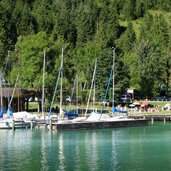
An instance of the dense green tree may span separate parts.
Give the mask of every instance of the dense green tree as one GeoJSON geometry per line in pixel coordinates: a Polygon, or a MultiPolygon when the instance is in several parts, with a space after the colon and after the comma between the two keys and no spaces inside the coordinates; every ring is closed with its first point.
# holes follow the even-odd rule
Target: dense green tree
{"type": "Polygon", "coordinates": [[[127,20],[131,20],[135,18],[135,10],[136,6],[135,8],[136,0],[126,0],[124,4],[123,11],[123,13],[124,15],[127,20]]]}
{"type": "Polygon", "coordinates": [[[162,66],[163,59],[161,57],[161,52],[158,46],[154,44],[149,42],[149,41],[142,40],[136,45],[135,46],[135,55],[137,56],[137,60],[135,62],[136,68],[137,66],[137,77],[138,77],[142,80],[139,80],[142,94],[142,96],[150,96],[156,95],[161,80],[162,68],[163,64],[162,66]]]}
{"type": "Polygon", "coordinates": [[[167,94],[169,94],[171,84],[170,53],[170,39],[171,35],[169,30],[170,26],[169,14],[170,10],[170,1],[166,0],[104,0],[86,0],[32,0],[28,1],[16,0],[0,0],[0,68],[11,75],[11,83],[15,83],[17,73],[20,72],[20,80],[19,85],[24,88],[31,87],[36,88],[40,88],[42,83],[42,66],[43,50],[46,49],[46,54],[47,58],[46,63],[46,86],[49,90],[53,90],[57,72],[60,63],[61,47],[65,46],[64,57],[64,79],[66,92],[69,93],[76,75],[78,75],[79,85],[85,88],[86,92],[89,91],[95,59],[97,58],[97,91],[102,98],[105,91],[107,82],[112,65],[112,51],[111,47],[117,47],[116,72],[116,96],[118,96],[130,86],[142,90],[144,97],[159,94],[161,85],[166,85],[167,94]],[[9,68],[7,72],[5,68],[9,68]]]}
{"type": "Polygon", "coordinates": [[[4,64],[5,59],[4,61],[5,56],[7,56],[7,51],[11,49],[11,44],[13,44],[16,40],[15,28],[11,18],[12,18],[12,12],[14,5],[13,1],[9,1],[9,4],[7,1],[3,0],[1,1],[0,2],[0,60],[1,58],[0,62],[1,68],[4,64]]]}
{"type": "Polygon", "coordinates": [[[97,29],[95,39],[100,43],[103,48],[108,47],[113,47],[115,44],[118,37],[119,31],[118,15],[117,13],[116,6],[110,5],[104,5],[104,6],[100,11],[98,24],[97,22],[97,29]]]}
{"type": "Polygon", "coordinates": [[[144,8],[145,12],[148,12],[149,9],[154,9],[156,5],[156,1],[154,0],[148,1],[150,0],[143,0],[144,8]]]}
{"type": "MultiPolygon", "coordinates": [[[[102,101],[103,100],[109,79],[110,79],[110,75],[113,63],[113,49],[109,48],[102,50],[97,59],[97,69],[96,80],[98,95],[98,99],[99,97],[102,101]]],[[[114,98],[118,98],[118,94],[121,94],[124,93],[129,86],[129,74],[127,71],[127,69],[122,60],[120,55],[116,53],[115,56],[115,64],[114,68],[115,82],[115,93],[117,93],[117,94],[114,98]]],[[[108,95],[112,93],[112,79],[111,77],[110,88],[108,94],[108,95]]]]}
{"type": "Polygon", "coordinates": [[[11,82],[15,83],[16,76],[19,72],[19,77],[20,77],[18,86],[22,88],[41,88],[42,84],[42,73],[43,63],[44,49],[46,52],[46,60],[45,87],[49,89],[53,89],[60,64],[60,62],[61,46],[59,42],[54,42],[53,39],[43,32],[39,32],[38,34],[34,35],[30,35],[26,37],[21,37],[18,41],[16,46],[19,50],[19,52],[17,52],[18,56],[16,59],[17,60],[15,64],[13,66],[12,71],[10,76],[11,78],[11,82]]]}
{"type": "Polygon", "coordinates": [[[91,83],[91,79],[94,68],[94,63],[96,58],[97,59],[98,58],[101,50],[100,46],[95,42],[89,41],[89,43],[88,41],[84,47],[77,48],[77,51],[74,57],[74,63],[76,67],[76,69],[75,69],[79,78],[82,83],[87,82],[85,81],[89,80],[88,85],[91,83]]]}
{"type": "Polygon", "coordinates": [[[58,37],[61,37],[66,41],[72,45],[76,46],[77,36],[77,32],[75,22],[74,23],[75,17],[75,7],[72,7],[73,9],[68,10],[66,6],[68,5],[65,2],[61,1],[55,1],[54,4],[54,22],[53,35],[55,39],[58,39],[58,37]]]}
{"type": "Polygon", "coordinates": [[[143,17],[145,12],[144,5],[142,1],[138,0],[136,0],[135,12],[135,16],[136,18],[143,17]]]}
{"type": "Polygon", "coordinates": [[[164,9],[162,10],[170,11],[171,9],[171,1],[169,0],[161,1],[163,0],[158,0],[157,4],[156,2],[156,7],[159,9],[164,9]]]}
{"type": "Polygon", "coordinates": [[[33,7],[32,11],[33,15],[34,16],[37,24],[36,27],[37,25],[37,30],[40,31],[46,31],[47,33],[51,33],[54,25],[53,19],[52,2],[54,1],[50,0],[37,0],[32,2],[35,2],[33,3],[33,7]]]}
{"type": "Polygon", "coordinates": [[[84,45],[86,42],[92,40],[93,36],[95,32],[95,19],[96,17],[93,10],[91,10],[90,6],[86,5],[85,6],[82,2],[77,9],[76,17],[76,21],[77,37],[77,45],[80,46],[84,45]]]}
{"type": "Polygon", "coordinates": [[[162,46],[162,48],[167,47],[167,45],[169,41],[169,31],[167,22],[166,22],[164,17],[161,15],[153,16],[149,14],[144,18],[144,21],[141,28],[140,33],[140,39],[145,39],[156,42],[159,46],[162,46]]]}
{"type": "Polygon", "coordinates": [[[126,29],[125,33],[123,34],[122,35],[118,41],[118,46],[126,53],[131,51],[134,46],[135,40],[136,42],[136,36],[134,31],[133,26],[131,22],[129,22],[128,27],[126,29]]]}
{"type": "Polygon", "coordinates": [[[22,0],[17,0],[15,6],[13,13],[13,18],[12,18],[14,23],[15,23],[16,30],[17,32],[17,36],[24,35],[28,35],[34,33],[35,28],[34,24],[34,19],[31,13],[31,8],[27,2],[23,2],[22,0]]]}

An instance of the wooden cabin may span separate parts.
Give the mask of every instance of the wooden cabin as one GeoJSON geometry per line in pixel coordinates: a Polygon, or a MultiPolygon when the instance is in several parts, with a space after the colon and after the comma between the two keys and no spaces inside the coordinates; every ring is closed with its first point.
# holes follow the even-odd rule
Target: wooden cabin
{"type": "Polygon", "coordinates": [[[13,112],[26,111],[28,110],[28,106],[30,97],[39,97],[40,100],[41,95],[41,91],[37,89],[30,89],[10,88],[2,88],[2,91],[0,91],[0,107],[2,106],[3,111],[6,112],[8,108],[8,105],[10,105],[12,109],[13,112]],[[11,106],[10,104],[11,102],[11,106]]]}

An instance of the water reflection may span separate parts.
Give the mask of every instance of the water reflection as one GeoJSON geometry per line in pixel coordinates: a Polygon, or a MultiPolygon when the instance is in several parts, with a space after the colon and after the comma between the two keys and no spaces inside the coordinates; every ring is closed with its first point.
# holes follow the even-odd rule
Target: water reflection
{"type": "Polygon", "coordinates": [[[49,154],[48,156],[49,151],[48,153],[49,148],[51,145],[51,137],[48,135],[51,135],[47,132],[42,132],[41,135],[41,143],[40,141],[41,145],[40,147],[41,157],[41,162],[40,160],[41,164],[41,170],[48,170],[49,165],[48,164],[48,160],[49,154]]]}
{"type": "Polygon", "coordinates": [[[59,147],[58,151],[59,165],[59,170],[63,171],[65,167],[64,166],[65,157],[64,154],[65,154],[64,149],[64,143],[63,134],[60,134],[59,139],[59,147]]]}
{"type": "Polygon", "coordinates": [[[118,161],[117,156],[118,155],[117,152],[118,154],[117,147],[118,149],[118,144],[116,140],[117,140],[117,138],[119,131],[112,131],[112,143],[111,154],[112,158],[111,156],[111,161],[113,169],[117,168],[118,161]]]}
{"type": "Polygon", "coordinates": [[[171,129],[171,124],[154,125],[146,127],[130,128],[95,130],[75,131],[55,131],[51,132],[45,129],[35,130],[17,130],[14,132],[11,130],[0,130],[1,134],[0,139],[0,171],[11,171],[9,170],[17,171],[28,171],[32,170],[39,171],[49,171],[53,170],[62,171],[95,171],[112,170],[116,171],[133,170],[139,171],[144,170],[153,170],[157,171],[161,170],[171,170],[171,165],[170,161],[171,157],[171,135],[170,137],[171,129]]]}

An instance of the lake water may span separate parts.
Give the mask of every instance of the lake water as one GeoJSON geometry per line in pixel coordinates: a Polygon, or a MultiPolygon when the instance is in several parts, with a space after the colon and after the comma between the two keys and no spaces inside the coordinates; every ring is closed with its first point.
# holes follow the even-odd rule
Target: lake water
{"type": "Polygon", "coordinates": [[[154,124],[152,125],[141,127],[110,129],[89,130],[71,131],[49,131],[45,129],[29,130],[19,129],[14,132],[11,130],[0,130],[0,171],[171,171],[171,123],[162,123],[154,122],[154,124]]]}

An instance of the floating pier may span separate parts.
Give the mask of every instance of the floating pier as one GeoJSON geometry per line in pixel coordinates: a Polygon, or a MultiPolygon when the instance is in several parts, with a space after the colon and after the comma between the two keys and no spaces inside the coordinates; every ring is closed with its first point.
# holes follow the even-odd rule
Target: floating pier
{"type": "Polygon", "coordinates": [[[61,130],[72,130],[89,129],[96,129],[111,128],[115,128],[128,127],[143,126],[148,125],[148,120],[144,119],[132,119],[128,120],[124,120],[118,121],[120,120],[114,121],[92,121],[76,122],[60,123],[52,124],[52,126],[54,129],[61,130]]]}
{"type": "Polygon", "coordinates": [[[28,129],[28,128],[33,129],[35,127],[36,123],[35,121],[31,121],[17,120],[13,120],[12,127],[12,128],[15,132],[15,129],[23,128],[28,129]]]}
{"type": "Polygon", "coordinates": [[[132,115],[128,117],[131,118],[138,119],[143,118],[149,121],[151,121],[152,124],[154,121],[163,121],[165,124],[167,120],[168,121],[170,122],[171,120],[171,115],[169,114],[170,115],[166,115],[162,114],[164,115],[160,114],[161,115],[155,114],[147,114],[143,115],[132,115]]]}
{"type": "Polygon", "coordinates": [[[35,127],[38,128],[43,128],[47,127],[48,123],[48,121],[43,119],[39,119],[35,121],[37,122],[36,123],[35,127]]]}
{"type": "Polygon", "coordinates": [[[11,129],[15,131],[15,129],[19,129],[23,128],[27,129],[29,128],[33,129],[35,127],[36,123],[35,121],[25,121],[22,119],[17,119],[19,120],[14,120],[0,121],[0,129],[11,129]]]}
{"type": "Polygon", "coordinates": [[[156,121],[163,121],[164,123],[169,122],[171,121],[171,114],[167,115],[149,114],[142,114],[140,115],[132,115],[128,117],[131,118],[127,120],[123,120],[109,121],[88,121],[74,122],[71,120],[64,122],[59,123],[57,117],[53,117],[49,120],[40,119],[33,121],[25,121],[21,119],[22,120],[14,120],[3,122],[1,120],[0,125],[0,129],[11,129],[15,130],[16,129],[23,128],[28,129],[28,128],[32,129],[37,128],[48,128],[51,130],[70,130],[95,129],[112,128],[131,127],[141,126],[148,125],[149,122],[153,123],[156,121]]]}

